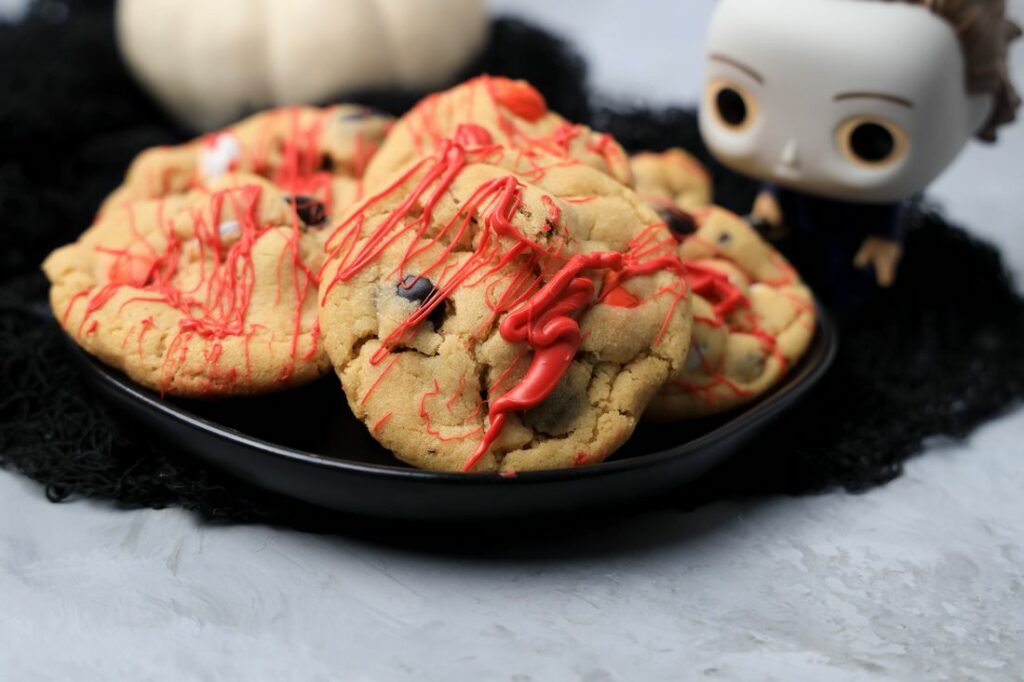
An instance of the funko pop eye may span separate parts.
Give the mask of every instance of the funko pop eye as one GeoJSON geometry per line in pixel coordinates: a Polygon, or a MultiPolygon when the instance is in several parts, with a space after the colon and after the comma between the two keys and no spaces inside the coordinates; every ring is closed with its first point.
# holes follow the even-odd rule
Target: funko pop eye
{"type": "Polygon", "coordinates": [[[749,127],[757,117],[757,107],[756,100],[748,90],[739,84],[725,80],[715,80],[708,87],[706,105],[724,127],[737,131],[749,127]]]}
{"type": "Polygon", "coordinates": [[[862,117],[857,117],[844,122],[838,129],[836,142],[841,153],[849,160],[858,165],[875,168],[888,166],[900,160],[905,156],[909,146],[909,141],[905,132],[894,123],[881,119],[862,117]]]}

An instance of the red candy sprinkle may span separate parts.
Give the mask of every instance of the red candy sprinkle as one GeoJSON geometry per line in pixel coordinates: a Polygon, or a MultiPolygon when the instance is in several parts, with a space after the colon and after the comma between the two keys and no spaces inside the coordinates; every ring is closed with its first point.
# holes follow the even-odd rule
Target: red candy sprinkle
{"type": "Polygon", "coordinates": [[[533,122],[541,118],[548,110],[544,97],[534,88],[525,82],[493,77],[490,81],[491,90],[496,101],[515,115],[528,121],[533,122]]]}

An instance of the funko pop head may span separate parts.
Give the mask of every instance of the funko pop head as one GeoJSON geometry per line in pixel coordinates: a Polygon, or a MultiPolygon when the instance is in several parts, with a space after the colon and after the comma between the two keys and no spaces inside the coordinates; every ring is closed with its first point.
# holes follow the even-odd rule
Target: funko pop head
{"type": "Polygon", "coordinates": [[[802,192],[840,200],[873,203],[898,202],[922,191],[952,162],[972,135],[994,141],[996,127],[1012,120],[1019,101],[1007,76],[1006,47],[1020,32],[1005,16],[1005,0],[720,0],[709,33],[706,89],[699,120],[702,136],[714,155],[724,164],[753,177],[802,192]]]}

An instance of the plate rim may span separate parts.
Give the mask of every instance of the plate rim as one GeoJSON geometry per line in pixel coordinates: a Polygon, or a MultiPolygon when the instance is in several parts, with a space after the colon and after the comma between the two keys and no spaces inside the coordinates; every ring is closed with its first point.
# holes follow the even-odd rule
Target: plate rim
{"type": "Polygon", "coordinates": [[[837,325],[821,306],[816,303],[817,315],[811,345],[822,342],[821,360],[815,364],[798,363],[799,370],[790,376],[802,379],[780,386],[762,399],[743,409],[721,425],[693,439],[674,447],[623,459],[603,462],[583,467],[517,472],[511,475],[494,472],[438,472],[394,465],[364,463],[294,448],[258,438],[206,418],[185,408],[166,401],[155,392],[134,382],[119,370],[109,367],[89,354],[66,335],[67,340],[82,361],[87,364],[93,377],[142,406],[165,417],[202,431],[216,439],[230,441],[235,445],[287,459],[294,463],[342,471],[346,473],[385,479],[399,479],[460,485],[479,484],[541,483],[612,475],[628,470],[640,470],[701,451],[706,444],[714,441],[722,430],[734,427],[737,421],[758,423],[791,406],[786,397],[795,392],[797,398],[817,384],[833,365],[839,346],[837,325]]]}

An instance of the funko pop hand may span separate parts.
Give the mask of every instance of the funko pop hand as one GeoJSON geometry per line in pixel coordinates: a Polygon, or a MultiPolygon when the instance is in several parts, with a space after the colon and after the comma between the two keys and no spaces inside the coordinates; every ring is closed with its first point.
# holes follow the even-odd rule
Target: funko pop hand
{"type": "Polygon", "coordinates": [[[873,267],[877,284],[882,288],[889,288],[895,283],[897,271],[903,254],[903,248],[900,243],[880,237],[872,236],[865,240],[856,255],[854,261],[855,267],[862,269],[873,267]]]}
{"type": "Polygon", "coordinates": [[[773,241],[783,238],[787,232],[781,208],[777,199],[772,192],[762,191],[757,197],[750,215],[751,223],[765,237],[773,241]]]}
{"type": "Polygon", "coordinates": [[[774,227],[785,226],[788,242],[780,245],[825,299],[841,305],[869,302],[877,288],[892,285],[901,258],[906,208],[955,159],[972,135],[991,142],[999,126],[1013,119],[1019,100],[1007,74],[1007,46],[1021,33],[1007,17],[1004,0],[719,0],[708,36],[705,96],[699,114],[701,137],[719,163],[765,183],[751,216],[774,227]],[[866,267],[874,266],[875,278],[864,275],[866,267]]]}

